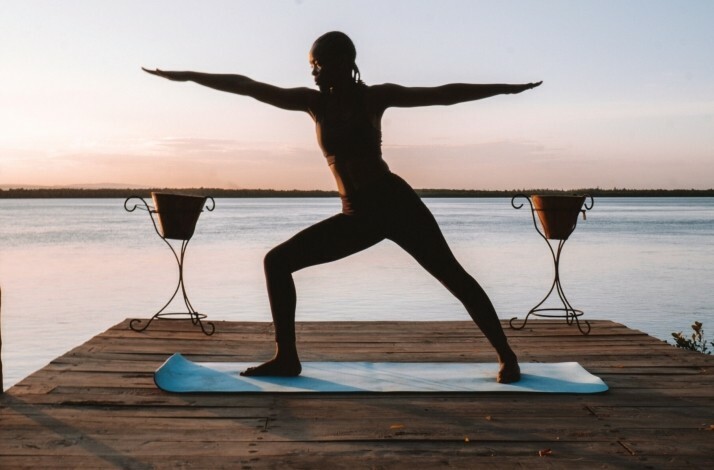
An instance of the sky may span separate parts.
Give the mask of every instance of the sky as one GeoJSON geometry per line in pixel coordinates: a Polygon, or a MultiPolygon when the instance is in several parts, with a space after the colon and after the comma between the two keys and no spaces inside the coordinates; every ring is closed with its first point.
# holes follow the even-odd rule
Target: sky
{"type": "Polygon", "coordinates": [[[419,188],[490,189],[553,188],[714,188],[714,0],[580,0],[576,1],[340,0],[191,1],[183,0],[0,0],[0,187],[61,186],[223,187],[228,188],[334,189],[334,182],[315,140],[314,124],[306,113],[278,110],[247,97],[218,92],[192,83],[171,82],[143,73],[140,67],[238,74],[284,87],[313,86],[307,55],[314,38],[332,29],[346,32],[356,44],[362,77],[369,85],[388,82],[411,86],[435,86],[452,82],[485,83],[524,83],[543,80],[543,85],[532,91],[450,106],[387,110],[383,119],[383,154],[391,169],[419,188]]]}

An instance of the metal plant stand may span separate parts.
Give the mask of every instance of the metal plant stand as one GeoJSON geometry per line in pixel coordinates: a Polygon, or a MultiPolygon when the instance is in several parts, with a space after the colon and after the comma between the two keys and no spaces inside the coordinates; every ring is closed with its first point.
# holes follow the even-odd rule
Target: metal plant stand
{"type": "Polygon", "coordinates": [[[513,317],[509,323],[511,328],[519,330],[524,328],[530,316],[545,317],[564,317],[569,325],[576,324],[580,332],[584,335],[589,334],[591,327],[588,321],[580,321],[579,317],[583,315],[583,311],[573,308],[565,295],[561,282],[559,267],[563,247],[568,238],[575,228],[578,216],[582,213],[584,220],[586,211],[591,210],[594,204],[594,199],[590,195],[578,196],[533,196],[529,197],[523,194],[518,194],[512,198],[511,203],[515,209],[520,209],[524,204],[516,204],[515,199],[524,198],[530,204],[534,226],[539,235],[545,240],[551,253],[554,265],[554,278],[550,289],[543,299],[527,313],[520,326],[513,325],[518,317],[513,317]],[[541,307],[551,295],[553,291],[557,292],[562,308],[547,308],[541,307]],[[557,240],[557,249],[553,248],[550,240],[557,240]],[[543,230],[538,225],[536,218],[537,213],[543,230]],[[543,313],[545,312],[560,312],[558,313],[543,313]]]}
{"type": "Polygon", "coordinates": [[[132,196],[125,200],[124,207],[126,211],[133,212],[138,209],[147,211],[157,234],[164,241],[171,251],[177,263],[179,275],[178,282],[173,294],[163,307],[147,321],[140,319],[131,319],[130,328],[135,331],[142,332],[156,319],[180,319],[187,316],[194,325],[198,325],[205,334],[211,336],[215,331],[215,325],[211,322],[203,322],[207,315],[195,310],[188,298],[184,281],[184,258],[188,244],[193,234],[197,220],[204,207],[209,212],[215,210],[215,202],[212,197],[192,196],[163,193],[152,193],[154,207],[150,206],[142,197],[132,196]],[[187,312],[164,312],[178,294],[180,289],[187,312]],[[180,248],[178,253],[168,239],[180,240],[180,248]],[[157,213],[159,223],[153,218],[157,213]],[[129,203],[133,199],[139,202],[129,203]],[[205,202],[210,201],[210,206],[205,202]]]}

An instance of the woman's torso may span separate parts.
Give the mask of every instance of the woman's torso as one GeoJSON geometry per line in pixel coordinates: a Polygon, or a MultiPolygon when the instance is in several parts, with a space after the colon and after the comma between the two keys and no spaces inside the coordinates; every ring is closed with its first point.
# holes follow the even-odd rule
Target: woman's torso
{"type": "Polygon", "coordinates": [[[381,147],[381,117],[384,110],[377,109],[370,100],[368,87],[364,85],[356,85],[355,89],[348,93],[342,94],[321,93],[317,104],[312,114],[316,127],[317,139],[336,180],[339,193],[345,199],[389,173],[389,168],[382,158],[381,147]]]}

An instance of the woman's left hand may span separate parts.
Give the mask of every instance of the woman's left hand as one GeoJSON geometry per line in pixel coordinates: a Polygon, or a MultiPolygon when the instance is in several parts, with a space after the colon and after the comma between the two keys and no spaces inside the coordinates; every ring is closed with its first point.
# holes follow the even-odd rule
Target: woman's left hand
{"type": "Polygon", "coordinates": [[[539,82],[516,85],[513,85],[513,90],[510,94],[517,94],[522,92],[528,90],[535,88],[541,85],[543,81],[539,81],[539,82]]]}

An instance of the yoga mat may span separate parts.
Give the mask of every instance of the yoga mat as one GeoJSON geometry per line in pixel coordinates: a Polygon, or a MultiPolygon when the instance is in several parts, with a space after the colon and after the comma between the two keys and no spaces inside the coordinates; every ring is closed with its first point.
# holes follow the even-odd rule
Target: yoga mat
{"type": "Polygon", "coordinates": [[[155,373],[154,379],[157,386],[166,392],[185,393],[249,393],[272,392],[293,393],[342,392],[513,392],[566,393],[596,393],[608,390],[607,386],[602,380],[588,372],[576,362],[552,363],[521,363],[522,380],[513,384],[498,384],[495,379],[498,368],[496,363],[407,363],[385,362],[303,362],[302,374],[297,377],[242,377],[238,373],[257,363],[220,362],[206,363],[195,363],[177,353],[170,357],[155,373]]]}

